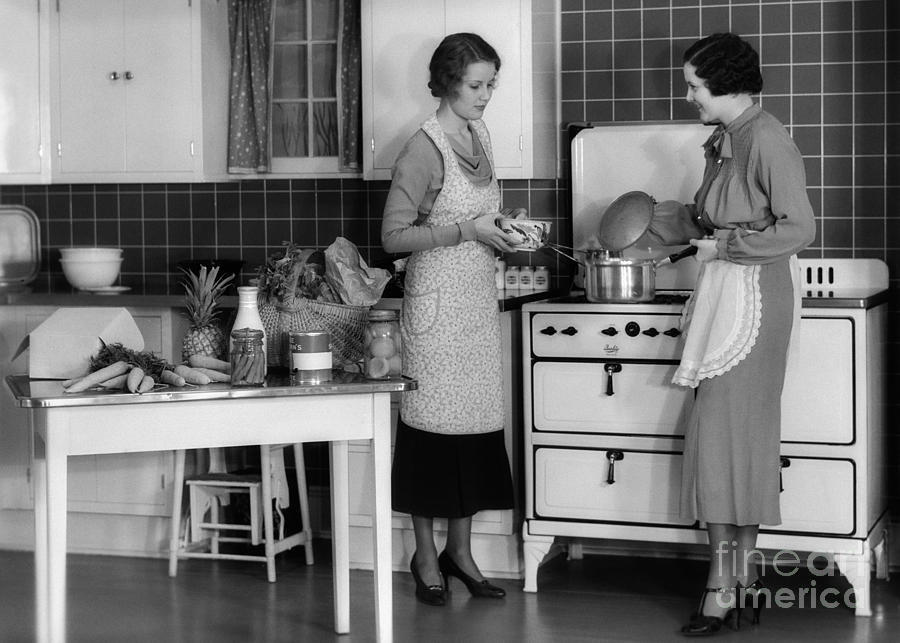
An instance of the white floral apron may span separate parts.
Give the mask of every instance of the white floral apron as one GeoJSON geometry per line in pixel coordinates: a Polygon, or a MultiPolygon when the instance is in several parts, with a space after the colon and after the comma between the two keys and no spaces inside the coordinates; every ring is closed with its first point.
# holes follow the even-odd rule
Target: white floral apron
{"type": "MultiPolygon", "coordinates": [[[[417,390],[403,393],[400,415],[407,424],[418,429],[441,434],[483,433],[503,429],[503,404],[499,316],[494,275],[494,253],[488,246],[476,241],[466,241],[454,246],[436,248],[412,253],[408,261],[401,316],[402,356],[405,374],[419,381],[417,390]]],[[[460,223],[500,209],[500,190],[495,176],[486,186],[477,187],[462,173],[453,151],[436,118],[432,116],[421,126],[441,152],[444,168],[443,186],[424,225],[436,226],[460,223]]],[[[493,158],[487,129],[481,120],[470,122],[493,168],[493,158]]]]}

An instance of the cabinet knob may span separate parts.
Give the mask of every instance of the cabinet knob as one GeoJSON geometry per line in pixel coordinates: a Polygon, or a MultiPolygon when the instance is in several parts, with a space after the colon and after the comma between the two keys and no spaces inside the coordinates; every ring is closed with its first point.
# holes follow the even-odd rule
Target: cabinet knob
{"type": "Polygon", "coordinates": [[[663,334],[673,338],[678,337],[681,333],[682,332],[678,329],[676,328],[672,328],[668,330],[663,332],[663,334]]]}
{"type": "Polygon", "coordinates": [[[128,80],[132,80],[133,78],[134,77],[132,72],[128,71],[127,70],[124,74],[125,79],[128,80]]]}
{"type": "Polygon", "coordinates": [[[618,330],[614,327],[611,326],[601,331],[599,331],[603,334],[609,336],[614,336],[618,334],[618,330]]]}
{"type": "Polygon", "coordinates": [[[114,81],[119,79],[119,74],[117,71],[113,71],[108,74],[109,81],[110,80],[114,81]]]}
{"type": "Polygon", "coordinates": [[[539,331],[542,335],[543,334],[550,336],[554,335],[557,332],[555,328],[551,326],[549,326],[539,331]]]}
{"type": "Polygon", "coordinates": [[[571,326],[568,327],[560,331],[561,333],[569,336],[573,336],[578,333],[577,329],[571,326]]]}

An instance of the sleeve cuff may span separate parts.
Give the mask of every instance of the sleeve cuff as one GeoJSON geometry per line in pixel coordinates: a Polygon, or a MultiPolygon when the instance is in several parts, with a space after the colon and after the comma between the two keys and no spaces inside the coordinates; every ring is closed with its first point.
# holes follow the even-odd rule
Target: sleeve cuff
{"type": "Polygon", "coordinates": [[[475,220],[469,220],[457,224],[460,230],[461,234],[460,242],[467,241],[472,241],[476,239],[475,220]]]}
{"type": "Polygon", "coordinates": [[[727,260],[728,258],[727,248],[730,237],[733,231],[728,229],[718,229],[714,231],[713,235],[716,239],[717,259],[722,260],[727,260]]]}

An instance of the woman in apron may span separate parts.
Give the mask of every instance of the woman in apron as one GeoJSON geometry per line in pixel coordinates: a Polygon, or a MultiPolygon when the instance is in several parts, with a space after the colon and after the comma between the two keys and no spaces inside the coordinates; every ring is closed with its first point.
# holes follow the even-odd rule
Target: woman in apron
{"type": "Polygon", "coordinates": [[[473,559],[470,540],[472,515],[481,510],[513,507],[511,475],[505,447],[499,316],[494,275],[494,251],[514,251],[495,221],[504,214],[523,217],[524,211],[500,212],[500,190],[494,173],[490,139],[482,117],[493,91],[501,61],[493,48],[476,34],[460,33],[446,36],[431,58],[429,89],[440,102],[436,111],[409,140],[395,163],[382,226],[382,244],[389,253],[409,253],[401,318],[403,372],[418,381],[418,389],[403,394],[396,436],[392,475],[393,509],[412,515],[416,545],[410,564],[418,600],[430,605],[445,605],[451,576],[460,579],[474,597],[503,598],[505,591],[485,580],[473,559]],[[444,551],[438,555],[433,532],[434,518],[447,518],[447,537],[444,551]]]}
{"type": "Polygon", "coordinates": [[[702,123],[717,125],[705,146],[706,166],[703,181],[691,207],[665,202],[658,206],[650,232],[664,242],[697,245],[701,271],[684,315],[684,350],[673,383],[697,389],[685,432],[681,517],[706,523],[711,565],[698,609],[681,633],[690,636],[714,635],[725,623],[736,630],[743,606],[752,607],[756,623],[767,592],[759,576],[756,540],[760,524],[776,525],[781,522],[779,501],[781,398],[791,334],[798,328],[800,302],[798,253],[814,240],[815,224],[808,196],[802,156],[782,124],[755,104],[751,96],[763,88],[758,55],[748,43],[732,33],[714,34],[693,44],[683,56],[688,102],[697,107],[702,123]]]}

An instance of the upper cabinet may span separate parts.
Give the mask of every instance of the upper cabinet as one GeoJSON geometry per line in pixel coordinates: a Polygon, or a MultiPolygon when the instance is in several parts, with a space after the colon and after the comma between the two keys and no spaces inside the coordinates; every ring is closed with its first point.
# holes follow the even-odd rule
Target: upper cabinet
{"type": "Polygon", "coordinates": [[[62,182],[139,181],[189,181],[224,174],[225,159],[224,144],[227,127],[228,40],[226,2],[210,0],[60,0],[51,20],[51,53],[53,180],[62,182]]]}
{"type": "Polygon", "coordinates": [[[47,102],[49,83],[46,52],[48,43],[47,21],[42,19],[47,10],[47,0],[36,2],[5,2],[0,19],[0,183],[40,182],[49,180],[49,111],[47,102]]]}
{"type": "Polygon", "coordinates": [[[445,35],[458,32],[473,32],[479,34],[496,49],[501,59],[498,86],[483,117],[490,131],[497,175],[500,179],[556,178],[557,172],[557,2],[553,0],[420,0],[412,11],[407,3],[362,0],[363,161],[365,179],[390,179],[391,168],[404,143],[437,107],[438,101],[430,95],[427,85],[429,78],[428,64],[434,50],[445,35]]]}
{"type": "Polygon", "coordinates": [[[190,182],[226,178],[229,67],[227,1],[220,0],[37,0],[5,3],[0,30],[0,183],[63,182],[190,182]]]}

